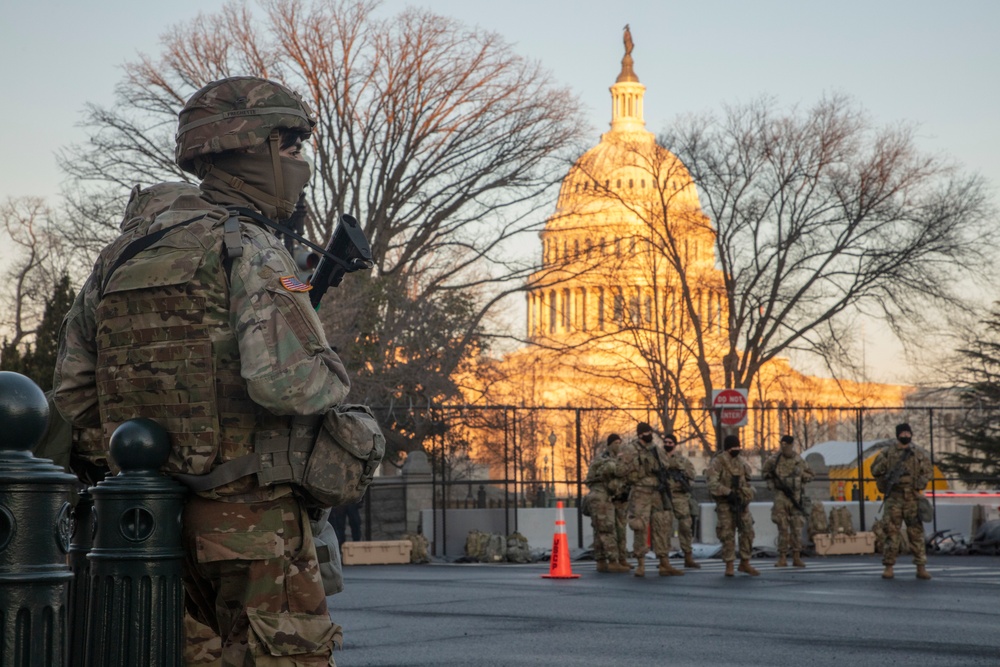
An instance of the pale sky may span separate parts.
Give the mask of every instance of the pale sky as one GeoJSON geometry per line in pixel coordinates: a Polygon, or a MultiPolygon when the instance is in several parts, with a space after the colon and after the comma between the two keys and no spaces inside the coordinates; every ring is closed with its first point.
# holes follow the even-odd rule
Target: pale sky
{"type": "MultiPolygon", "coordinates": [[[[609,86],[615,81],[622,52],[621,29],[629,22],[635,43],[635,71],[646,86],[645,111],[648,130],[660,133],[679,115],[719,110],[723,104],[771,94],[782,104],[810,104],[826,93],[839,92],[853,96],[879,123],[916,122],[922,149],[947,156],[985,177],[996,191],[1000,189],[1000,0],[957,0],[947,3],[918,0],[842,0],[836,3],[795,0],[608,1],[582,0],[414,0],[386,0],[381,10],[388,15],[413,4],[501,33],[521,55],[541,61],[560,82],[577,92],[588,107],[595,143],[610,121],[609,86]]],[[[59,147],[85,139],[77,125],[85,102],[110,103],[123,64],[141,52],[156,54],[159,35],[170,25],[222,7],[221,0],[172,0],[168,2],[13,0],[0,21],[0,51],[6,102],[0,108],[0,126],[6,149],[0,168],[0,199],[30,194],[54,199],[62,179],[53,156],[59,147]]],[[[900,360],[871,332],[867,357],[883,359],[884,370],[872,379],[903,380],[900,360]]]]}

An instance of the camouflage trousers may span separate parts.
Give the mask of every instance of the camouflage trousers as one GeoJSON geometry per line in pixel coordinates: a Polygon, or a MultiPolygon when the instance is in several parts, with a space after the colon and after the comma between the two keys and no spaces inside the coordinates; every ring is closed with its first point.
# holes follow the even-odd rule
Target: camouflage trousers
{"type": "Polygon", "coordinates": [[[615,505],[605,493],[592,489],[590,493],[589,504],[591,516],[591,522],[594,533],[594,559],[598,561],[607,561],[616,562],[619,558],[615,505]]]}
{"type": "Polygon", "coordinates": [[[615,522],[617,546],[618,553],[621,559],[627,558],[629,554],[627,543],[628,527],[628,523],[627,519],[628,513],[628,500],[622,501],[613,501],[615,509],[615,522]]]}
{"type": "Polygon", "coordinates": [[[736,553],[736,533],[739,529],[739,558],[749,560],[752,556],[752,548],[754,537],[753,521],[749,508],[744,508],[737,521],[731,505],[725,501],[716,501],[717,524],[716,529],[717,536],[722,544],[721,556],[723,561],[728,562],[735,560],[736,553]]]}
{"type": "Polygon", "coordinates": [[[908,540],[913,554],[913,564],[918,565],[925,565],[927,561],[923,525],[919,518],[917,500],[912,494],[906,495],[893,494],[885,500],[883,508],[883,524],[885,535],[883,546],[883,565],[894,565],[900,550],[901,532],[902,525],[905,521],[908,540]]]}
{"type": "Polygon", "coordinates": [[[676,521],[678,538],[680,547],[683,553],[688,554],[692,553],[693,533],[693,519],[691,511],[690,496],[685,493],[674,492],[672,495],[673,507],[673,516],[676,521]]]}
{"type": "Polygon", "coordinates": [[[780,556],[788,555],[789,551],[795,553],[800,552],[802,548],[802,534],[805,524],[805,518],[788,499],[778,492],[771,510],[771,518],[777,528],[778,533],[777,542],[777,550],[780,556]]]}
{"type": "Polygon", "coordinates": [[[633,543],[632,550],[636,558],[643,559],[649,550],[647,546],[647,528],[650,528],[653,551],[658,558],[666,558],[669,554],[672,513],[664,506],[662,497],[655,487],[634,486],[629,494],[628,515],[628,525],[633,531],[633,543]]]}
{"type": "Polygon", "coordinates": [[[333,647],[342,643],[342,631],[330,618],[307,513],[296,497],[288,496],[271,501],[248,503],[227,503],[192,496],[184,510],[185,574],[186,606],[190,619],[184,625],[194,633],[185,648],[186,663],[220,665],[224,667],[334,667],[333,647]],[[218,645],[208,631],[219,638],[218,645]]]}

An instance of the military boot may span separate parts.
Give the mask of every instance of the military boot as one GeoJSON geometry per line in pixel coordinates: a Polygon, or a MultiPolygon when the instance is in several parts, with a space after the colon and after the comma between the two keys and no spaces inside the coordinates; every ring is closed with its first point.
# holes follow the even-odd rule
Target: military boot
{"type": "Polygon", "coordinates": [[[916,578],[924,580],[928,580],[933,579],[931,575],[927,570],[925,565],[917,565],[916,574],[916,578]]]}
{"type": "Polygon", "coordinates": [[[626,563],[624,564],[619,561],[609,562],[607,570],[610,573],[627,573],[631,571],[631,567],[626,563]]]}
{"type": "Polygon", "coordinates": [[[664,557],[659,559],[659,564],[658,571],[660,576],[683,576],[684,572],[680,569],[674,568],[666,557],[664,557]]]}
{"type": "Polygon", "coordinates": [[[893,565],[886,565],[882,574],[882,579],[894,579],[893,565]]]}
{"type": "Polygon", "coordinates": [[[598,560],[597,563],[596,571],[600,573],[605,573],[609,572],[609,568],[607,560],[598,560]]]}
{"type": "Polygon", "coordinates": [[[627,558],[623,556],[618,560],[618,564],[627,567],[630,571],[636,567],[630,563],[627,558]]]}
{"type": "Polygon", "coordinates": [[[785,553],[779,553],[778,559],[775,563],[775,567],[787,567],[787,562],[785,553]]]}
{"type": "Polygon", "coordinates": [[[806,567],[805,563],[801,559],[799,552],[793,552],[792,566],[802,568],[806,567]]]}
{"type": "Polygon", "coordinates": [[[637,559],[637,566],[633,574],[637,577],[645,577],[645,560],[644,556],[637,559]]]}
{"type": "Polygon", "coordinates": [[[701,569],[700,564],[695,561],[691,552],[686,552],[684,555],[684,567],[687,569],[701,569]]]}
{"type": "Polygon", "coordinates": [[[734,570],[734,561],[725,561],[725,571],[724,576],[729,577],[733,577],[735,573],[734,570]]]}
{"type": "Polygon", "coordinates": [[[750,565],[749,560],[745,559],[741,559],[740,564],[738,568],[740,572],[744,572],[751,576],[757,576],[761,573],[750,565]]]}

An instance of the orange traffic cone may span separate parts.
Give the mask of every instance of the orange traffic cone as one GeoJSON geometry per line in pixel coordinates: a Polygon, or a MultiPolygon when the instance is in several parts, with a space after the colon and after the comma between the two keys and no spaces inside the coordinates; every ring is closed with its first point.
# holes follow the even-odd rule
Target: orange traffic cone
{"type": "Polygon", "coordinates": [[[545,578],[557,578],[564,579],[579,578],[580,575],[572,573],[568,547],[562,501],[557,501],[557,515],[554,532],[549,574],[541,576],[545,578]]]}

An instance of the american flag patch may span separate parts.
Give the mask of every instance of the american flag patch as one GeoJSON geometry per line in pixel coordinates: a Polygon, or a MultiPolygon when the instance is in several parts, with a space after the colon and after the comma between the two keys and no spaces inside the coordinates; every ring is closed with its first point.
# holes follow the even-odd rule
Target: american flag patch
{"type": "Polygon", "coordinates": [[[290,275],[279,278],[282,285],[287,291],[296,292],[305,292],[310,291],[313,287],[310,285],[302,282],[293,275],[290,275]]]}

